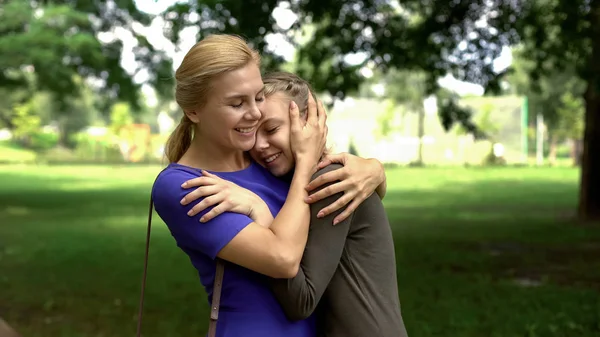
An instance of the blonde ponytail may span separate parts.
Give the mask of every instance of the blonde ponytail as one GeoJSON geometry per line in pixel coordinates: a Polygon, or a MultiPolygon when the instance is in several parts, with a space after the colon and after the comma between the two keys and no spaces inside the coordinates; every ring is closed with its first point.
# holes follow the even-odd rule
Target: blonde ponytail
{"type": "Polygon", "coordinates": [[[172,133],[167,141],[165,148],[165,154],[170,163],[178,162],[189,148],[191,144],[193,135],[193,124],[189,118],[184,115],[176,128],[172,133]]]}

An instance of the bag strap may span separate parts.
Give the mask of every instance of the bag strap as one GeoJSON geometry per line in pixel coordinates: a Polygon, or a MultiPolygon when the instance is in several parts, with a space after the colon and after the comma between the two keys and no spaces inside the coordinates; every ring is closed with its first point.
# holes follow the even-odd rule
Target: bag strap
{"type": "MultiPolygon", "coordinates": [[[[218,258],[216,260],[216,270],[214,283],[210,317],[208,334],[207,337],[216,337],[216,328],[220,304],[220,299],[222,287],[224,271],[224,262],[218,258]]],[[[143,308],[145,293],[147,274],[148,265],[149,247],[151,235],[151,224],[153,212],[153,200],[151,196],[150,201],[147,228],[145,249],[143,273],[142,278],[137,325],[136,337],[141,337],[141,331],[143,312],[143,308]]]]}
{"type": "Polygon", "coordinates": [[[218,258],[216,260],[216,270],[214,283],[213,288],[213,293],[211,309],[209,325],[208,333],[208,337],[215,337],[218,317],[220,305],[220,299],[222,287],[224,271],[224,261],[218,258]]]}

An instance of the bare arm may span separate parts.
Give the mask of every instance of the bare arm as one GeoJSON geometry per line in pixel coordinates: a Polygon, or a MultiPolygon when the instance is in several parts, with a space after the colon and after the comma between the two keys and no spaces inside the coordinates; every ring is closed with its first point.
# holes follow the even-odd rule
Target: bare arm
{"type": "Polygon", "coordinates": [[[252,222],[237,235],[218,253],[219,257],[244,267],[275,278],[287,278],[296,275],[305,246],[308,233],[308,226],[310,218],[309,207],[303,200],[307,193],[304,188],[309,181],[310,172],[304,169],[296,170],[295,174],[284,206],[268,228],[252,222]]]}

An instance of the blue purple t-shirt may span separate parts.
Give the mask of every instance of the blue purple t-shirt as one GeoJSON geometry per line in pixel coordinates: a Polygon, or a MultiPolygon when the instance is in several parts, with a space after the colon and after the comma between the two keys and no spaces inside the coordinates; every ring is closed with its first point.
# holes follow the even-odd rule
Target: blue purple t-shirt
{"type": "MultiPolygon", "coordinates": [[[[152,195],[156,211],[168,227],[177,244],[189,257],[193,265],[197,270],[202,284],[207,292],[209,301],[211,301],[216,267],[215,259],[219,251],[252,221],[248,216],[236,213],[226,212],[205,223],[199,223],[200,217],[211,209],[211,207],[193,217],[189,217],[187,213],[199,200],[186,206],[181,205],[180,200],[193,189],[182,189],[181,184],[190,179],[201,176],[201,170],[173,163],[159,174],[152,190],[152,195]]],[[[312,337],[316,335],[314,318],[294,322],[288,319],[271,290],[268,277],[232,263],[226,263],[221,297],[219,317],[216,334],[219,337],[281,337],[312,337]]],[[[289,188],[289,183],[273,176],[264,168],[252,161],[246,169],[233,172],[211,172],[242,187],[252,191],[265,201],[274,217],[279,212],[285,201],[289,188]]]]}

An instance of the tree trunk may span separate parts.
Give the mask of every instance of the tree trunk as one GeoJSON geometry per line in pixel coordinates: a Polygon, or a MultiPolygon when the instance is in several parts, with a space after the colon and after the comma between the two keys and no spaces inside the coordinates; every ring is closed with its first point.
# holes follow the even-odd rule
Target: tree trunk
{"type": "Polygon", "coordinates": [[[585,134],[584,135],[580,185],[580,192],[578,212],[580,219],[586,221],[600,221],[600,128],[598,124],[600,123],[600,97],[595,87],[595,83],[590,83],[587,90],[586,95],[585,134]]]}
{"type": "Polygon", "coordinates": [[[557,142],[557,137],[552,133],[551,135],[550,133],[549,149],[549,153],[548,157],[550,165],[553,166],[556,164],[557,154],[557,146],[558,140],[557,142]]]}
{"type": "Polygon", "coordinates": [[[585,128],[583,142],[583,148],[580,183],[580,192],[578,210],[579,219],[583,221],[600,221],[600,1],[592,1],[591,6],[591,10],[592,44],[592,52],[588,64],[587,88],[584,96],[585,102],[585,128]]]}
{"type": "Polygon", "coordinates": [[[580,167],[582,163],[583,151],[583,149],[584,145],[582,140],[580,139],[572,139],[571,142],[572,143],[571,150],[571,155],[572,163],[574,167],[580,167]]]}

